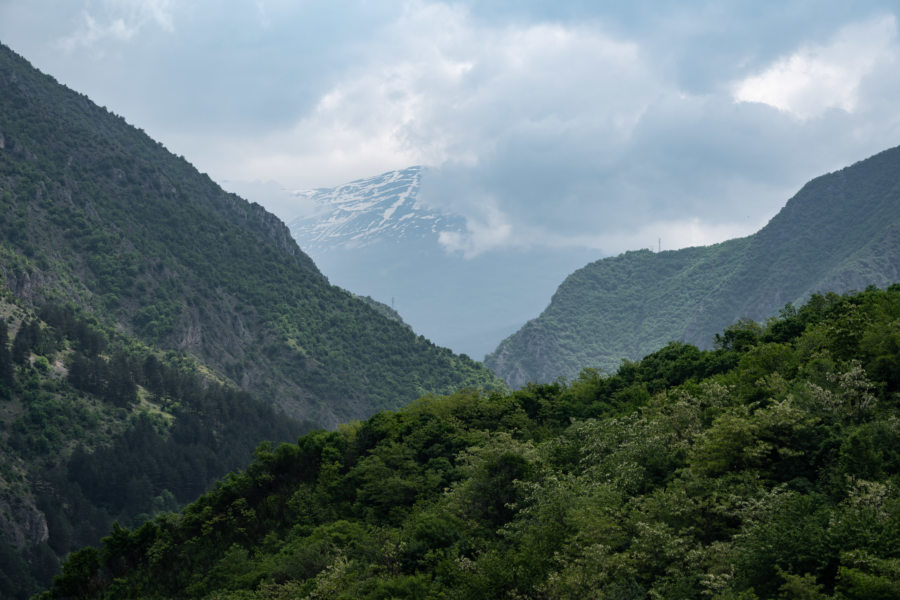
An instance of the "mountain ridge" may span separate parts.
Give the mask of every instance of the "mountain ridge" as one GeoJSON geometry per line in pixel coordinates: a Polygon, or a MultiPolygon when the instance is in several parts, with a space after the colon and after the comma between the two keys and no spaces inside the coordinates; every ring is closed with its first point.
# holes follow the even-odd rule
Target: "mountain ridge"
{"type": "Polygon", "coordinates": [[[48,586],[64,557],[77,547],[95,543],[116,522],[131,527],[190,502],[229,471],[245,466],[261,441],[287,441],[306,431],[362,418],[382,409],[396,409],[425,394],[448,392],[464,387],[498,389],[504,386],[485,368],[414,333],[386,308],[332,285],[296,243],[285,224],[262,207],[222,190],[215,182],[126,121],[32,68],[25,59],[0,43],[0,295],[0,597],[24,599],[48,586]]]}
{"type": "Polygon", "coordinates": [[[314,206],[310,213],[291,220],[289,226],[292,234],[308,252],[327,252],[338,247],[349,249],[362,248],[386,238],[401,240],[405,238],[420,238],[452,228],[459,229],[464,226],[463,219],[422,206],[417,196],[424,167],[413,166],[400,170],[390,171],[374,176],[357,180],[332,188],[320,188],[295,193],[295,196],[314,206]]]}
{"type": "Polygon", "coordinates": [[[530,385],[518,391],[484,394],[465,389],[448,397],[428,397],[398,411],[383,412],[334,432],[312,432],[287,445],[261,448],[248,469],[230,476],[176,515],[161,515],[131,530],[116,526],[98,547],[73,552],[51,589],[39,600],[112,597],[265,600],[276,598],[537,598],[556,600],[575,598],[815,598],[822,600],[896,598],[900,589],[900,494],[893,483],[900,472],[900,344],[900,284],[851,295],[814,295],[808,303],[765,324],[733,323],[722,333],[728,342],[711,351],[675,342],[606,378],[588,370],[574,381],[530,385]]]}
{"type": "Polygon", "coordinates": [[[328,426],[408,402],[424,393],[447,391],[463,385],[499,385],[489,372],[475,362],[438,347],[331,284],[292,238],[287,226],[260,206],[223,191],[214,181],[120,118],[33,69],[24,59],[5,47],[0,50],[0,131],[4,140],[0,156],[0,204],[8,217],[0,227],[0,275],[15,294],[33,304],[69,298],[153,344],[192,353],[224,377],[276,404],[289,414],[328,426]]]}
{"type": "Polygon", "coordinates": [[[834,291],[840,293],[873,285],[884,287],[900,278],[900,147],[889,149],[837,171],[812,179],[756,234],[710,246],[655,253],[644,250],[601,259],[576,270],[564,280],[541,315],[504,340],[484,362],[513,387],[532,381],[550,381],[560,376],[574,378],[583,367],[598,367],[613,373],[623,359],[635,360],[671,341],[684,341],[705,348],[711,347],[715,333],[741,317],[760,321],[773,315],[787,303],[800,304],[814,292],[834,291]]]}

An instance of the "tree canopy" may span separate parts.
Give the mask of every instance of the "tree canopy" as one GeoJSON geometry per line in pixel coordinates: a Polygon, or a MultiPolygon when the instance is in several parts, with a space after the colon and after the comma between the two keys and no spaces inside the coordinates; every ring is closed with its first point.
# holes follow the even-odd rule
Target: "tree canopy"
{"type": "Polygon", "coordinates": [[[448,396],[426,396],[398,412],[384,412],[333,431],[315,431],[290,444],[260,446],[250,467],[227,478],[179,513],[160,516],[133,530],[116,527],[100,546],[73,553],[46,598],[511,598],[896,598],[900,587],[900,286],[845,296],[815,296],[800,309],[788,308],[761,327],[738,324],[723,335],[719,348],[705,351],[674,343],[608,377],[587,369],[576,380],[532,385],[511,393],[464,390],[448,396]]]}

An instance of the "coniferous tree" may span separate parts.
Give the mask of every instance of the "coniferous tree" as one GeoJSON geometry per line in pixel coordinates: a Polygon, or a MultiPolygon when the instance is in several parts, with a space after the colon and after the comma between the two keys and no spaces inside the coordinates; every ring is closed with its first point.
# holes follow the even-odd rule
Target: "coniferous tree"
{"type": "Polygon", "coordinates": [[[114,354],[109,363],[107,384],[104,393],[104,399],[109,402],[118,406],[127,406],[137,401],[137,390],[136,386],[127,356],[123,352],[119,351],[114,354]]]}
{"type": "Polygon", "coordinates": [[[0,388],[4,388],[4,384],[8,386],[12,384],[14,374],[12,356],[9,346],[8,329],[6,322],[0,319],[0,388]]]}
{"type": "Polygon", "coordinates": [[[18,331],[12,346],[12,358],[15,363],[22,364],[25,362],[36,343],[40,333],[37,321],[31,321],[27,323],[23,322],[18,331]]]}

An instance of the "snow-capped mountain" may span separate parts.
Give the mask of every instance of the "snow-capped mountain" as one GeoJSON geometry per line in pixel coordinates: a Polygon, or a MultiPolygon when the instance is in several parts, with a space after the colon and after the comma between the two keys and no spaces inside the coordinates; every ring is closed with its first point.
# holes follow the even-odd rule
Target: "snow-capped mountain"
{"type": "Polygon", "coordinates": [[[429,172],[421,167],[411,167],[329,188],[295,193],[297,207],[304,206],[304,215],[289,222],[290,230],[302,249],[307,252],[331,282],[359,295],[368,296],[395,309],[413,329],[436,343],[479,359],[496,347],[499,342],[546,306],[556,286],[570,272],[596,257],[593,252],[564,249],[504,249],[468,258],[459,252],[448,252],[440,242],[440,232],[463,232],[467,224],[464,216],[426,206],[418,199],[422,180],[429,172]]]}
{"type": "Polygon", "coordinates": [[[295,195],[308,206],[313,205],[313,212],[293,220],[289,225],[293,235],[307,252],[314,254],[339,249],[350,250],[390,240],[395,243],[402,240],[423,240],[436,239],[440,231],[458,231],[464,228],[465,220],[457,215],[444,214],[424,206],[417,200],[423,168],[418,165],[353,182],[334,188],[323,188],[300,192],[295,195]]]}

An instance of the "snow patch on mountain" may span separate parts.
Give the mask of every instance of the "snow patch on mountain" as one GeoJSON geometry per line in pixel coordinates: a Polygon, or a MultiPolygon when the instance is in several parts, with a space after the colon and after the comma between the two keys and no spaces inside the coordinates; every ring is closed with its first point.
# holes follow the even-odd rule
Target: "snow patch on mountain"
{"type": "Polygon", "coordinates": [[[333,188],[322,188],[295,193],[297,198],[313,208],[310,213],[293,220],[289,225],[292,233],[303,249],[315,255],[330,250],[359,248],[385,241],[399,242],[414,239],[437,238],[441,232],[463,230],[466,221],[460,216],[446,214],[425,206],[417,199],[423,170],[419,165],[355,181],[333,188]]]}

